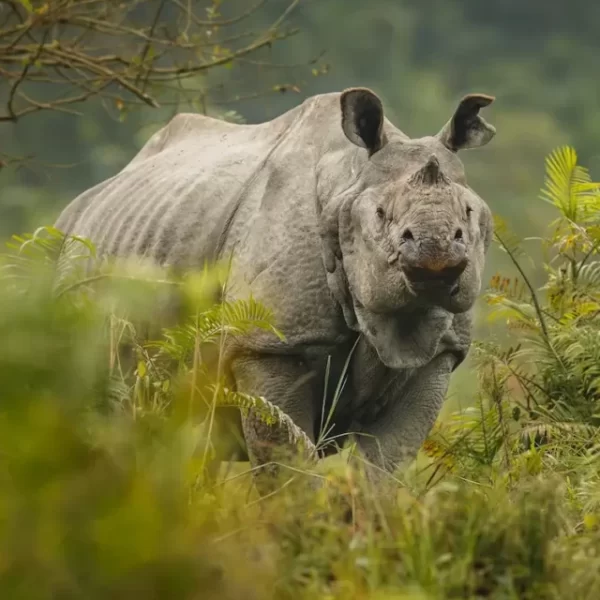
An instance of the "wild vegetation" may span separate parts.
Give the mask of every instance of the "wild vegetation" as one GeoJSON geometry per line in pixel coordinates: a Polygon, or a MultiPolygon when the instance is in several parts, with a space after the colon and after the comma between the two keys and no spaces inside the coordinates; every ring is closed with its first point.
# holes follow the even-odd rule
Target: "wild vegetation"
{"type": "Polygon", "coordinates": [[[92,244],[45,227],[28,236],[15,236],[2,258],[0,274],[0,378],[2,385],[0,425],[0,598],[66,598],[296,598],[440,599],[444,598],[593,599],[600,595],[600,331],[600,191],[569,146],[550,154],[542,197],[556,213],[545,242],[545,286],[537,290],[525,276],[526,247],[540,240],[518,241],[505,223],[496,223],[496,242],[514,263],[513,272],[494,275],[485,297],[491,317],[500,323],[498,339],[477,343],[472,352],[479,382],[477,403],[439,420],[414,466],[399,475],[393,495],[374,495],[358,467],[346,461],[350,448],[320,463],[304,460],[287,470],[279,488],[266,498],[256,496],[247,463],[227,463],[215,470],[214,456],[221,439],[213,426],[216,406],[256,411],[274,427],[286,427],[300,448],[307,445],[300,431],[268,401],[225,389],[218,359],[224,340],[260,326],[278,336],[268,309],[249,300],[226,304],[218,302],[220,287],[226,284],[226,265],[179,277],[139,263],[111,263],[96,258],[92,244]],[[177,297],[179,317],[168,327],[148,331],[143,324],[177,297]],[[317,477],[325,484],[316,491],[306,484],[317,477]]]}
{"type": "Polygon", "coordinates": [[[236,122],[269,120],[313,93],[364,84],[380,93],[394,122],[412,136],[442,125],[450,107],[465,93],[481,91],[498,96],[493,111],[499,134],[491,149],[466,157],[469,180],[497,215],[495,245],[488,262],[491,279],[478,308],[478,340],[456,375],[447,406],[409,471],[396,474],[394,492],[381,496],[368,487],[352,447],[317,463],[314,450],[330,442],[331,419],[325,414],[317,448],[271,402],[228,389],[220,359],[225,340],[259,327],[279,336],[268,308],[250,299],[226,304],[218,301],[227,279],[227,264],[180,276],[142,263],[112,263],[96,258],[92,244],[46,227],[11,240],[0,262],[0,599],[190,598],[429,600],[460,598],[596,600],[600,589],[600,190],[569,145],[548,155],[541,199],[536,200],[545,154],[557,144],[573,143],[587,165],[596,166],[600,123],[594,77],[600,8],[587,0],[482,3],[478,0],[331,0],[327,2],[242,0],[0,0],[0,237],[52,221],[58,209],[79,192],[116,173],[153,132],[179,110],[199,111],[236,122]],[[215,456],[229,440],[216,417],[217,409],[254,411],[274,427],[284,427],[300,452],[270,497],[256,495],[248,463],[217,463],[215,456]],[[165,310],[172,320],[162,326],[154,317],[165,310]]]}

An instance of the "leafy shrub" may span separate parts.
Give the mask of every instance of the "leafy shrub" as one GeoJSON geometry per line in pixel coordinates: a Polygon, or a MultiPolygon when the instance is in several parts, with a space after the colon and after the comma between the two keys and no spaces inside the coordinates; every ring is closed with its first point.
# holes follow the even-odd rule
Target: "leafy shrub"
{"type": "MultiPolygon", "coordinates": [[[[566,450],[585,454],[597,441],[597,428],[600,423],[600,224],[600,184],[592,182],[587,171],[577,164],[577,155],[571,147],[555,150],[547,159],[546,181],[540,197],[558,210],[558,218],[551,223],[548,238],[542,241],[548,259],[544,267],[547,278],[543,288],[536,290],[527,275],[524,263],[527,256],[524,243],[512,234],[505,223],[497,218],[495,230],[496,241],[513,262],[517,275],[510,277],[498,274],[493,277],[486,299],[491,309],[490,317],[505,324],[508,343],[490,340],[476,344],[474,351],[480,379],[481,405],[453,416],[450,425],[444,427],[446,438],[463,449],[457,453],[478,463],[490,465],[499,460],[509,460],[514,449],[543,444],[560,452],[566,450]],[[476,435],[459,439],[465,432],[465,427],[476,435]]],[[[433,454],[448,451],[448,444],[438,445],[434,439],[429,442],[433,454]]]]}

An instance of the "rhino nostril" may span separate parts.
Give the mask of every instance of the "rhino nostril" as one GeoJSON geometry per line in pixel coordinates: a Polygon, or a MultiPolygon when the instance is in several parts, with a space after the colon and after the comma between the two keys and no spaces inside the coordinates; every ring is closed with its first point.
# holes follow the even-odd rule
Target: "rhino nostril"
{"type": "Polygon", "coordinates": [[[405,241],[409,241],[414,239],[413,235],[410,229],[407,228],[402,235],[402,239],[405,241]]]}
{"type": "Polygon", "coordinates": [[[462,240],[463,238],[463,232],[461,228],[458,228],[456,231],[454,238],[456,240],[462,240]]]}

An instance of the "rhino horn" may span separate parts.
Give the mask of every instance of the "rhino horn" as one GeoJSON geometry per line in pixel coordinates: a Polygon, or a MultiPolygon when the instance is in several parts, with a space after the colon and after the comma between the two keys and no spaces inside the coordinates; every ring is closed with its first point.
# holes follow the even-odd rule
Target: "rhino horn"
{"type": "Polygon", "coordinates": [[[431,155],[426,164],[410,178],[411,183],[417,185],[438,185],[445,184],[449,182],[448,178],[442,173],[439,161],[435,155],[431,155]]]}

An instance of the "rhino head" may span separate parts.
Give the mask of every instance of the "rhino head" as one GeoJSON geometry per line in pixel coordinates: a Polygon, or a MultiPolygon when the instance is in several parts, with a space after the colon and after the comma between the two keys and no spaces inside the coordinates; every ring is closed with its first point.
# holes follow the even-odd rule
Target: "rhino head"
{"type": "Polygon", "coordinates": [[[493,101],[491,96],[473,94],[463,98],[454,114],[437,135],[410,140],[386,120],[380,99],[368,89],[350,89],[341,95],[341,124],[346,138],[361,149],[352,153],[351,166],[353,177],[346,189],[336,197],[335,226],[328,231],[336,261],[328,260],[328,278],[335,296],[343,299],[344,311],[350,326],[362,332],[376,349],[382,362],[392,368],[421,366],[433,358],[444,335],[450,330],[456,314],[469,312],[480,291],[485,256],[492,236],[492,215],[486,204],[467,184],[463,164],[457,154],[459,150],[481,146],[490,141],[496,130],[479,115],[479,110],[493,101]]]}

